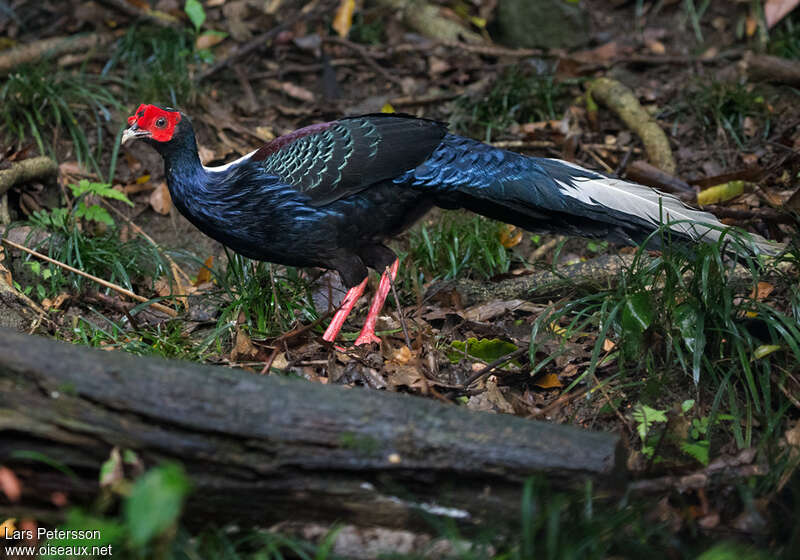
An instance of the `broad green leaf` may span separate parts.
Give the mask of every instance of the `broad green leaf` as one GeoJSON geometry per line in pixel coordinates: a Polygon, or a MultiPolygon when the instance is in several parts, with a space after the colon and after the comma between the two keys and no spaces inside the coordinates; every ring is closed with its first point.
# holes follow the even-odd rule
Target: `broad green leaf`
{"type": "Polygon", "coordinates": [[[482,339],[470,338],[466,341],[455,341],[451,342],[451,350],[448,351],[448,357],[452,363],[456,363],[462,359],[465,353],[470,356],[488,362],[492,362],[515,351],[519,348],[512,343],[498,339],[482,339]]]}
{"type": "Polygon", "coordinates": [[[782,347],[779,345],[760,345],[755,349],[753,354],[756,359],[761,359],[777,351],[781,350],[782,347]]]}
{"type": "Polygon", "coordinates": [[[106,198],[108,198],[124,202],[130,206],[135,206],[124,193],[112,188],[108,188],[101,193],[97,193],[106,198]]]}
{"type": "Polygon", "coordinates": [[[136,482],[129,497],[124,504],[124,514],[131,541],[136,546],[141,546],[171,527],[180,514],[184,499],[189,490],[189,484],[182,467],[176,464],[166,464],[149,471],[136,482]]]}
{"type": "Polygon", "coordinates": [[[622,325],[624,330],[628,333],[635,332],[641,334],[649,327],[653,320],[654,314],[650,297],[647,293],[641,292],[627,296],[624,308],[622,314],[622,325]]]}
{"type": "Polygon", "coordinates": [[[205,21],[206,15],[203,7],[199,0],[186,0],[184,10],[197,31],[199,30],[205,21]]]}

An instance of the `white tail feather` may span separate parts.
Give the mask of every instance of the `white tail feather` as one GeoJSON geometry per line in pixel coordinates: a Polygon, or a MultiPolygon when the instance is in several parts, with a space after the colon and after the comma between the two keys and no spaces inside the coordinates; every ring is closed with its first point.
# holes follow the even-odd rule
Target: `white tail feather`
{"type": "MultiPolygon", "coordinates": [[[[717,241],[729,227],[722,223],[711,213],[691,208],[673,196],[642,185],[599,175],[590,178],[584,175],[588,170],[569,162],[558,160],[563,165],[581,170],[582,174],[571,178],[571,184],[554,178],[565,194],[585,204],[605,207],[617,212],[631,215],[648,220],[656,226],[663,223],[669,225],[670,230],[680,233],[698,241],[711,242],[717,241]]],[[[779,244],[771,242],[756,234],[748,234],[756,251],[760,253],[777,254],[782,249],[779,244]]]]}

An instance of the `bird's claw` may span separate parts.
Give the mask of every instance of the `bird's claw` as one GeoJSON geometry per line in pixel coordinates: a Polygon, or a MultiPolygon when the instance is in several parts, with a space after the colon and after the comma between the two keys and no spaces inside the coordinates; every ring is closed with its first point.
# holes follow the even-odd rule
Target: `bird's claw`
{"type": "Polygon", "coordinates": [[[381,339],[372,332],[362,332],[356,340],[354,344],[358,346],[366,344],[376,343],[380,345],[381,339]]]}

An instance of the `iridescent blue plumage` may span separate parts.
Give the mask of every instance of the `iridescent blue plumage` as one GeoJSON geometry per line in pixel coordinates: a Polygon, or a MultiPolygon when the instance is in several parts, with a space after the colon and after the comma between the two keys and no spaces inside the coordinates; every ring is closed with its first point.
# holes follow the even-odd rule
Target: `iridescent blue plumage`
{"type": "MultiPolygon", "coordinates": [[[[176,207],[204,233],[248,257],[296,266],[316,266],[338,270],[347,286],[356,286],[366,275],[366,266],[381,270],[394,260],[394,254],[383,244],[387,238],[403,231],[435,204],[445,208],[464,208],[535,231],[549,231],[640,242],[664,220],[683,220],[670,228],[680,236],[693,239],[717,239],[723,226],[709,213],[692,210],[673,197],[558,160],[528,157],[447,133],[442,123],[394,115],[370,115],[311,126],[280,138],[233,163],[217,169],[201,166],[189,118],[179,115],[174,134],[167,142],[149,141],[164,156],[167,181],[176,207]]],[[[760,249],[769,251],[775,248],[753,236],[760,249]]]]}

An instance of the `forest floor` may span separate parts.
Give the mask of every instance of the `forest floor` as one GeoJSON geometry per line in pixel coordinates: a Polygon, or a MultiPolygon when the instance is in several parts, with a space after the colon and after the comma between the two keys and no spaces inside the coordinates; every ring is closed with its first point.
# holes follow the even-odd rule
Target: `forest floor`
{"type": "MultiPolygon", "coordinates": [[[[690,254],[666,240],[661,252],[557,235],[535,235],[460,211],[433,211],[391,245],[401,257],[401,271],[378,327],[381,348],[353,346],[368,300],[357,307],[335,347],[322,341],[323,326],[344,293],[336,274],[256,263],[230,253],[190,225],[170,204],[160,157],[146,145],[118,146],[121,128],[140,102],[172,103],[191,116],[205,165],[226,163],[289,131],[349,114],[394,111],[450,122],[452,131],[530,155],[567,159],[597,170],[677,189],[696,203],[699,198],[726,223],[797,247],[796,224],[788,209],[799,210],[800,110],[798,84],[763,83],[747,73],[747,58],[764,52],[800,63],[800,29],[790,17],[766,33],[750,11],[756,2],[710,3],[700,15],[686,2],[586,2],[594,30],[589,45],[576,51],[535,52],[494,46],[445,44],[416,36],[390,9],[375,7],[357,13],[346,41],[330,30],[335,3],[280,32],[270,48],[235,57],[235,49],[287,17],[243,2],[206,2],[205,21],[177,32],[118,12],[114,2],[51,4],[19,1],[7,3],[15,16],[0,18],[0,47],[82,32],[115,34],[112,47],[34,61],[10,73],[0,91],[0,113],[7,143],[0,145],[0,170],[41,152],[59,162],[57,181],[35,180],[12,187],[0,212],[7,238],[175,309],[173,317],[1,244],[0,273],[47,312],[36,332],[80,344],[241,368],[243,375],[290,375],[321,383],[406,392],[468,408],[616,432],[625,440],[632,479],[650,491],[637,504],[597,499],[607,525],[577,520],[567,508],[543,513],[531,530],[537,539],[555,538],[549,558],[569,557],[571,543],[591,538],[606,545],[579,557],[627,557],[625,539],[638,540],[657,557],[692,558],[702,553],[790,558],[797,532],[793,518],[800,512],[800,482],[794,472],[800,460],[800,305],[796,256],[788,255],[776,262],[729,262],[717,246],[701,247],[690,254]],[[666,180],[640,164],[650,153],[630,125],[591,94],[598,76],[624,83],[667,135],[675,169],[666,180]],[[568,276],[556,289],[530,286],[530,279],[549,271],[568,276]],[[201,78],[218,61],[229,61],[223,69],[201,78]],[[571,265],[592,265],[573,278],[571,265]],[[76,116],[61,122],[58,111],[76,116]]],[[[458,557],[525,557],[518,544],[492,544],[480,554],[474,548],[458,557]]],[[[449,14],[474,23],[492,12],[466,2],[449,14]]],[[[297,530],[306,539],[327,534],[297,530]]]]}

